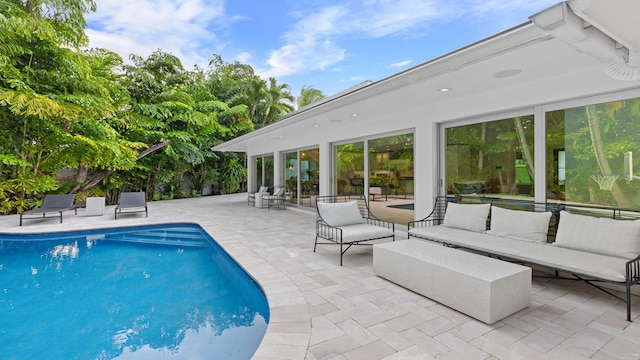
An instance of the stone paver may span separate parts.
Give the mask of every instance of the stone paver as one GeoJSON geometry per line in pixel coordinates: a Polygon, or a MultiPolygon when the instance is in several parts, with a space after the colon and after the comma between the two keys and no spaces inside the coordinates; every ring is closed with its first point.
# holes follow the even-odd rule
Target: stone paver
{"type": "MultiPolygon", "coordinates": [[[[588,286],[572,282],[534,279],[531,306],[491,325],[487,325],[375,276],[372,270],[372,248],[363,246],[350,249],[344,256],[344,266],[339,266],[338,248],[320,245],[314,254],[315,216],[313,212],[289,207],[285,210],[262,210],[247,206],[245,193],[232,195],[154,202],[149,202],[149,218],[139,214],[124,215],[117,220],[113,219],[113,206],[107,206],[104,216],[85,216],[82,209],[75,216],[72,211],[65,213],[63,225],[54,218],[48,219],[24,220],[24,227],[18,227],[18,215],[0,216],[0,232],[25,233],[63,231],[174,222],[198,223],[262,285],[269,301],[271,314],[267,333],[254,359],[568,359],[640,359],[640,331],[638,298],[634,297],[633,322],[627,322],[624,304],[588,286]]],[[[407,237],[400,233],[398,240],[407,237]]]]}

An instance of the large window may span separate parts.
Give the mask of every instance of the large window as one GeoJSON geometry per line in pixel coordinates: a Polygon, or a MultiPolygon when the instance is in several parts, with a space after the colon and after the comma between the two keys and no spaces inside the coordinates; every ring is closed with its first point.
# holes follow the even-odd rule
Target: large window
{"type": "Polygon", "coordinates": [[[286,190],[285,188],[286,201],[291,204],[297,204],[311,207],[315,207],[315,197],[318,193],[319,189],[319,148],[308,149],[286,153],[284,157],[285,162],[284,175],[286,190]]]}
{"type": "Polygon", "coordinates": [[[349,196],[369,196],[370,209],[375,216],[381,219],[401,224],[414,220],[413,202],[414,184],[414,156],[413,133],[376,138],[334,146],[334,194],[349,196]]]}
{"type": "Polygon", "coordinates": [[[255,171],[254,174],[254,182],[253,180],[254,188],[250,191],[257,192],[261,185],[267,186],[272,190],[274,183],[273,178],[274,164],[273,159],[274,161],[273,155],[265,155],[261,156],[255,157],[254,166],[255,171]]]}
{"type": "Polygon", "coordinates": [[[640,99],[624,100],[565,109],[546,113],[546,167],[547,199],[636,209],[640,208],[640,99]]]}
{"type": "Polygon", "coordinates": [[[501,196],[516,196],[533,197],[534,187],[534,124],[533,115],[529,115],[488,122],[447,128],[445,132],[446,140],[446,174],[447,194],[487,194],[501,196]]]}
{"type": "MultiPolygon", "coordinates": [[[[388,199],[388,195],[395,196],[400,196],[413,195],[413,178],[414,174],[413,143],[413,134],[405,134],[376,139],[369,140],[368,145],[369,157],[368,161],[369,165],[369,178],[370,194],[374,194],[382,198],[388,199]]],[[[374,199],[376,196],[369,196],[374,199]]]]}
{"type": "Polygon", "coordinates": [[[334,146],[335,170],[335,194],[340,195],[364,195],[364,142],[361,141],[347,144],[334,146]]]}

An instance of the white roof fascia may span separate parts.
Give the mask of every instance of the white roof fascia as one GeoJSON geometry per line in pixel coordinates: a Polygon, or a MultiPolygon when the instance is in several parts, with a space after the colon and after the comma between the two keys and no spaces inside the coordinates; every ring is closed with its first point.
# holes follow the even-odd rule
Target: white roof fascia
{"type": "Polygon", "coordinates": [[[346,90],[291,113],[278,122],[213,147],[213,151],[223,151],[246,152],[246,146],[249,141],[261,138],[279,129],[312,117],[321,112],[341,108],[371,97],[393,91],[406,85],[429,80],[474,64],[526,46],[551,39],[551,36],[534,25],[531,20],[522,24],[436,58],[385,78],[373,83],[367,82],[346,90]]]}

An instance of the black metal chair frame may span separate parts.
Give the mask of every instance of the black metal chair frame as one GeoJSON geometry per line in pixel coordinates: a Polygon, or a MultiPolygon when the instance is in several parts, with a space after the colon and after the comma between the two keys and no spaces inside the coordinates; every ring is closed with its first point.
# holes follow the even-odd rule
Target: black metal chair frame
{"type": "Polygon", "coordinates": [[[272,194],[266,193],[262,193],[262,210],[266,206],[269,211],[271,206],[277,206],[279,209],[281,204],[283,209],[286,209],[285,204],[285,197],[284,192],[285,188],[281,186],[275,186],[272,194]],[[281,195],[275,195],[280,191],[281,195]]]}
{"type": "MultiPolygon", "coordinates": [[[[640,211],[632,209],[627,209],[577,204],[555,203],[538,203],[530,201],[481,196],[437,196],[433,211],[423,219],[408,223],[408,233],[413,228],[438,225],[442,224],[448,203],[452,202],[461,203],[488,203],[492,205],[517,210],[540,211],[550,211],[552,214],[547,235],[547,242],[554,242],[559,223],[560,211],[564,210],[572,213],[616,219],[640,220],[640,211]]],[[[621,282],[590,276],[560,268],[525,262],[521,259],[511,258],[494,254],[482,252],[487,255],[498,259],[521,264],[528,264],[554,271],[556,276],[540,275],[534,275],[539,278],[551,278],[560,280],[579,281],[586,283],[607,294],[625,303],[627,308],[627,321],[631,321],[631,286],[640,284],[640,256],[626,262],[626,280],[621,282]],[[603,287],[597,285],[597,283],[607,283],[625,286],[626,294],[624,298],[603,287]],[[563,273],[573,277],[560,277],[558,273],[563,273]]],[[[456,244],[443,243],[443,245],[456,248],[464,248],[456,244]]],[[[490,213],[487,222],[487,230],[490,225],[490,213]]],[[[478,252],[477,248],[472,251],[478,252]]]]}
{"type": "MultiPolygon", "coordinates": [[[[255,192],[249,192],[247,198],[248,205],[252,205],[252,203],[255,207],[255,198],[257,194],[261,194],[260,190],[255,192]]],[[[262,186],[261,187],[262,189],[262,186]]]]}
{"type": "Polygon", "coordinates": [[[316,201],[317,218],[316,221],[316,233],[314,247],[314,252],[316,252],[317,245],[339,245],[340,249],[340,266],[343,266],[343,254],[353,246],[360,245],[370,246],[375,245],[367,242],[388,238],[392,238],[392,241],[395,241],[395,223],[382,220],[374,216],[371,212],[367,201],[362,195],[353,200],[352,195],[330,195],[328,196],[317,196],[316,201]],[[341,227],[335,227],[328,224],[323,220],[317,205],[320,202],[324,202],[331,203],[353,201],[357,201],[362,216],[365,220],[367,224],[378,226],[391,229],[394,234],[391,236],[379,237],[349,242],[347,243],[343,242],[342,231],[341,227]],[[326,240],[319,242],[319,239],[326,240]]]}
{"type": "Polygon", "coordinates": [[[75,194],[49,194],[44,197],[41,207],[20,213],[19,226],[22,226],[24,215],[29,215],[42,214],[41,218],[46,218],[46,213],[57,213],[60,219],[60,223],[62,223],[63,216],[63,212],[69,210],[74,210],[77,215],[77,209],[74,204],[75,198],[75,194]]]}

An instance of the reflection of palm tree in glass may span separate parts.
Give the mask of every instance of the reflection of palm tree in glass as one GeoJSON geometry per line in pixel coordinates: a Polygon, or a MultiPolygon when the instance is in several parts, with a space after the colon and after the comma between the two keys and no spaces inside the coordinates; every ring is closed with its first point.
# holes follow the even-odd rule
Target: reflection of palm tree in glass
{"type": "MultiPolygon", "coordinates": [[[[612,117],[613,114],[623,106],[623,102],[613,102],[608,104],[604,114],[599,113],[595,105],[586,106],[587,119],[595,158],[602,175],[603,174],[613,174],[606,152],[605,145],[603,138],[603,124],[602,115],[612,117]]],[[[628,208],[634,207],[634,205],[623,192],[618,184],[614,182],[611,192],[619,207],[628,208]]]]}

